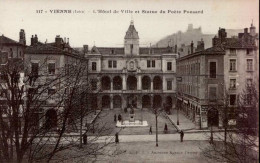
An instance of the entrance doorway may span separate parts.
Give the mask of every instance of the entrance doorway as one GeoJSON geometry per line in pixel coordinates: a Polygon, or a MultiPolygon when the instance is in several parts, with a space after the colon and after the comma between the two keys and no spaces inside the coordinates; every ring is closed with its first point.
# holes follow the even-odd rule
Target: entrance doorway
{"type": "Polygon", "coordinates": [[[218,126],[219,122],[218,110],[217,109],[212,107],[212,109],[211,107],[208,111],[208,126],[218,126]]]}

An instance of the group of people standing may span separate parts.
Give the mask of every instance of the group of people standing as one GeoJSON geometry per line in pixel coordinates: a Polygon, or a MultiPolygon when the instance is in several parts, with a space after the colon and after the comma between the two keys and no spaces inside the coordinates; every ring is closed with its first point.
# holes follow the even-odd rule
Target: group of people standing
{"type": "Polygon", "coordinates": [[[114,122],[117,122],[117,119],[120,123],[122,121],[122,117],[120,113],[117,117],[116,113],[114,116],[114,122]]]}

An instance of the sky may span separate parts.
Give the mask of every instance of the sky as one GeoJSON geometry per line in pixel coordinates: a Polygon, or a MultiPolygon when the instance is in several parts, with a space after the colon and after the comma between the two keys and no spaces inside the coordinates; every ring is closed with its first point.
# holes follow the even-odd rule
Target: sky
{"type": "Polygon", "coordinates": [[[70,45],[74,47],[81,47],[84,45],[106,47],[110,46],[115,47],[123,46],[124,37],[132,18],[134,21],[135,27],[139,34],[141,46],[149,46],[150,43],[154,44],[162,38],[179,31],[186,31],[189,24],[193,24],[194,29],[201,26],[203,34],[216,34],[220,27],[230,29],[242,29],[250,26],[252,19],[259,34],[259,4],[258,0],[181,0],[96,0],[52,0],[48,1],[44,0],[0,0],[0,33],[15,40],[19,40],[19,33],[20,29],[25,29],[27,45],[30,44],[31,35],[37,34],[38,38],[41,42],[53,42],[57,34],[64,38],[69,38],[70,45]],[[84,11],[84,13],[73,13],[69,14],[61,13],[51,13],[51,10],[71,10],[84,11]],[[120,13],[93,13],[99,10],[105,10],[113,12],[115,9],[120,13]],[[184,10],[191,11],[203,11],[203,14],[195,14],[183,13],[184,10]],[[167,10],[176,11],[182,11],[178,14],[174,13],[168,13],[167,10]],[[143,13],[142,10],[149,11],[157,11],[157,13],[143,13]],[[122,13],[121,10],[130,10],[134,13],[122,13]],[[43,10],[43,13],[37,13],[37,10],[43,10]],[[164,13],[160,13],[160,10],[167,11],[164,13]]]}

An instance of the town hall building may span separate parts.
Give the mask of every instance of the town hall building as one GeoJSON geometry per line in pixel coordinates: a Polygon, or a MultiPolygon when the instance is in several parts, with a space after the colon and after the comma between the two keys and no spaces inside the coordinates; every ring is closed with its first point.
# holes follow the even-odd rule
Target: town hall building
{"type": "Polygon", "coordinates": [[[89,64],[89,76],[91,87],[90,97],[92,97],[90,107],[93,109],[108,109],[132,107],[137,109],[146,108],[162,108],[169,109],[175,107],[176,77],[175,78],[176,70],[176,61],[177,55],[171,47],[157,48],[159,47],[139,47],[139,36],[132,20],[124,38],[124,47],[99,47],[95,46],[88,50],[88,45],[84,45],[84,52],[89,64]]]}

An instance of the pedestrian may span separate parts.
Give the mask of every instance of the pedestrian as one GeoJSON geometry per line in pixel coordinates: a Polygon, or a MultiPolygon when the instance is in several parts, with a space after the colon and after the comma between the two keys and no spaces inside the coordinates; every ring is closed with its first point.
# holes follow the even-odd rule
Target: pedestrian
{"type": "Polygon", "coordinates": [[[181,130],[180,134],[181,142],[183,142],[184,132],[181,130]]]}
{"type": "Polygon", "coordinates": [[[118,121],[121,121],[121,117],[122,118],[120,113],[118,116],[118,121]]]}
{"type": "Polygon", "coordinates": [[[166,123],[165,122],[164,132],[167,133],[168,132],[168,128],[166,123]]]}
{"type": "Polygon", "coordinates": [[[119,136],[117,132],[115,135],[115,143],[118,144],[119,142],[119,136]]]}
{"type": "Polygon", "coordinates": [[[152,126],[150,126],[149,134],[152,134],[152,126]]]}
{"type": "Polygon", "coordinates": [[[87,143],[87,136],[86,131],[83,135],[83,144],[86,145],[87,143]]]}
{"type": "Polygon", "coordinates": [[[115,113],[114,118],[114,122],[118,121],[117,120],[117,117],[115,113]]]}

